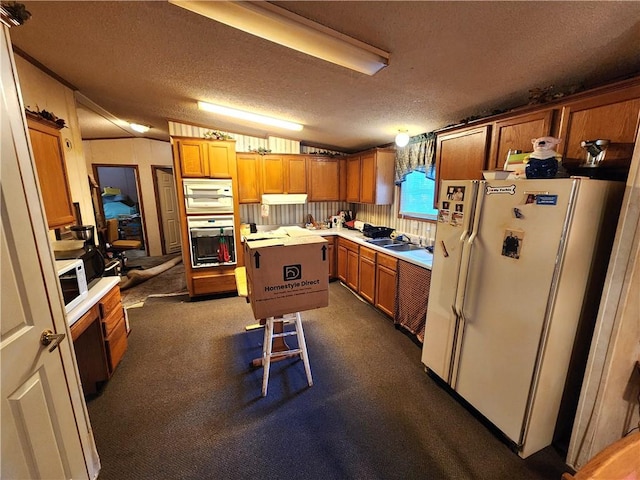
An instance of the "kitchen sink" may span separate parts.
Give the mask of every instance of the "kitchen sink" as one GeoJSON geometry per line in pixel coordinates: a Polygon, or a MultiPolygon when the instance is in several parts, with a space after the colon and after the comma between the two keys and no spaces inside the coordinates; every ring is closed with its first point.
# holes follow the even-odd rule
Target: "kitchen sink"
{"type": "Polygon", "coordinates": [[[423,249],[425,248],[418,245],[406,243],[396,243],[394,244],[383,245],[384,248],[398,252],[410,251],[423,249]]]}
{"type": "Polygon", "coordinates": [[[366,240],[367,243],[370,243],[379,246],[385,246],[404,243],[388,238],[374,238],[366,240]]]}

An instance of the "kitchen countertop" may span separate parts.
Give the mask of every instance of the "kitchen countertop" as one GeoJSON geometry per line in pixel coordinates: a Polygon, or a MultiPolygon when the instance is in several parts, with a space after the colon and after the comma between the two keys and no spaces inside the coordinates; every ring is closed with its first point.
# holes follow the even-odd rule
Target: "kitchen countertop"
{"type": "Polygon", "coordinates": [[[340,229],[335,228],[312,230],[294,226],[292,227],[281,227],[277,229],[266,232],[260,232],[260,238],[268,238],[272,236],[276,237],[280,234],[293,236],[300,235],[336,236],[344,238],[377,251],[430,270],[432,266],[432,261],[433,255],[425,249],[421,249],[403,252],[398,252],[367,242],[368,237],[358,230],[352,230],[344,228],[340,229]]]}
{"type": "Polygon", "coordinates": [[[96,284],[89,289],[87,297],[77,306],[66,315],[68,325],[71,327],[77,321],[115,286],[119,284],[120,280],[119,276],[102,277],[96,284]]]}

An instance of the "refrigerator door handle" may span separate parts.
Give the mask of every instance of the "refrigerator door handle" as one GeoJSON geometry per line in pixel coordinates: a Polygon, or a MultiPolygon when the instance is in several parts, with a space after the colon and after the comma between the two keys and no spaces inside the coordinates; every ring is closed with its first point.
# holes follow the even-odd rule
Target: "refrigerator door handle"
{"type": "Polygon", "coordinates": [[[459,281],[457,288],[454,309],[458,312],[458,316],[464,321],[469,321],[464,312],[464,308],[471,256],[473,245],[477,237],[481,215],[481,211],[485,193],[484,182],[481,182],[478,189],[475,207],[473,211],[473,218],[472,222],[471,233],[465,243],[462,253],[459,281]]]}

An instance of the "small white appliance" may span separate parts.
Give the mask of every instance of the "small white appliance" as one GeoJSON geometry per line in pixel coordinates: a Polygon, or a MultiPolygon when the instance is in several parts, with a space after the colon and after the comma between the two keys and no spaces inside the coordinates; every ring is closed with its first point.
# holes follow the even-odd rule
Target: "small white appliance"
{"type": "Polygon", "coordinates": [[[83,259],[69,259],[67,260],[56,260],[55,264],[63,296],[65,307],[65,312],[68,313],[81,303],[88,295],[88,289],[83,259]]]}
{"type": "Polygon", "coordinates": [[[187,217],[187,224],[191,256],[191,264],[193,268],[214,267],[229,265],[235,265],[237,261],[234,220],[233,216],[218,215],[220,216],[209,216],[187,217]]]}
{"type": "Polygon", "coordinates": [[[230,179],[183,179],[183,185],[186,213],[189,214],[210,214],[233,213],[234,209],[232,182],[230,179]]]}

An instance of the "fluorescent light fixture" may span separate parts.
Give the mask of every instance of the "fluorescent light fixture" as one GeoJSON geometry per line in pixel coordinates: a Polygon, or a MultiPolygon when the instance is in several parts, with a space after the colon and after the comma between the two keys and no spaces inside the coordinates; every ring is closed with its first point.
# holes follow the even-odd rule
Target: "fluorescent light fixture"
{"type": "Polygon", "coordinates": [[[398,147],[402,147],[406,146],[409,142],[410,138],[409,134],[405,131],[399,131],[395,138],[395,142],[398,147]]]}
{"type": "Polygon", "coordinates": [[[265,1],[207,1],[169,0],[170,3],[251,34],[309,55],[369,75],[373,75],[389,64],[389,53],[324,26],[265,1]]]}
{"type": "Polygon", "coordinates": [[[135,131],[141,133],[146,133],[150,128],[151,127],[135,123],[129,123],[130,127],[135,131]]]}
{"type": "Polygon", "coordinates": [[[303,129],[303,125],[291,122],[244,111],[234,109],[222,106],[199,101],[198,102],[198,107],[202,110],[249,121],[282,128],[295,131],[300,131],[303,129]]]}

